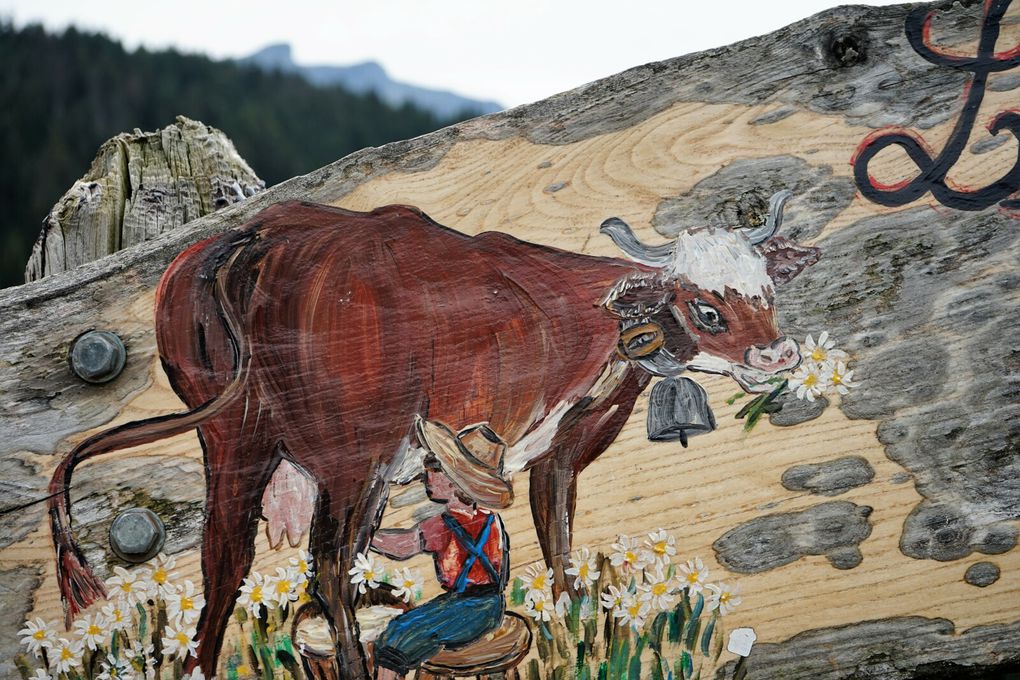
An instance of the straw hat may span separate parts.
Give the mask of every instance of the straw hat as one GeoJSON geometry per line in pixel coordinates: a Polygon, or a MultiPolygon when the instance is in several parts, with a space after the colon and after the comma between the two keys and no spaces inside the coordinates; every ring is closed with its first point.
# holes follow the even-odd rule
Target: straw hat
{"type": "Polygon", "coordinates": [[[514,497],[512,486],[503,471],[504,458],[507,446],[486,424],[472,425],[456,433],[442,423],[416,416],[415,425],[420,443],[435,456],[445,473],[460,491],[484,507],[495,509],[505,509],[512,504],[514,497]]]}

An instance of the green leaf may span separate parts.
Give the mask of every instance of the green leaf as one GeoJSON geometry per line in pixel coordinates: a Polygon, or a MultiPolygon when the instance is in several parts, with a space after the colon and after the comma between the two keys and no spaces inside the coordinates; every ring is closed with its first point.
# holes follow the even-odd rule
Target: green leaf
{"type": "Polygon", "coordinates": [[[511,604],[515,606],[522,606],[525,600],[526,592],[523,581],[520,577],[514,579],[511,589],[510,598],[511,604]]]}
{"type": "Polygon", "coordinates": [[[541,680],[539,661],[536,659],[532,658],[528,663],[526,670],[526,674],[527,680],[541,680]]]}
{"type": "Polygon", "coordinates": [[[583,640],[577,643],[576,654],[576,673],[577,677],[580,677],[582,673],[582,669],[586,667],[585,664],[586,646],[583,640]]]}
{"type": "Polygon", "coordinates": [[[607,661],[603,661],[599,664],[597,676],[597,680],[608,680],[609,665],[607,661]]]}
{"type": "Polygon", "coordinates": [[[701,650],[704,655],[708,656],[710,652],[710,644],[713,632],[716,624],[717,617],[714,613],[706,626],[701,636],[701,650]]]}
{"type": "Polygon", "coordinates": [[[718,660],[723,650],[723,643],[725,636],[724,625],[721,617],[716,624],[716,632],[712,658],[714,663],[718,660]]]}
{"type": "Polygon", "coordinates": [[[681,655],[681,663],[682,677],[686,679],[690,679],[693,673],[693,664],[691,654],[684,650],[681,655]]]}
{"type": "Polygon", "coordinates": [[[738,400],[743,398],[747,395],[743,392],[739,391],[725,401],[726,403],[731,406],[738,400]]]}

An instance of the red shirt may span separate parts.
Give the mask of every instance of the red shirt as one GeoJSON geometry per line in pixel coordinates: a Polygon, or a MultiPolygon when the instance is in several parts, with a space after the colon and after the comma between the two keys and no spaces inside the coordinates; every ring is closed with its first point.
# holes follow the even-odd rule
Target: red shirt
{"type": "MultiPolygon", "coordinates": [[[[466,560],[470,554],[457,540],[453,532],[446,526],[442,514],[423,520],[420,526],[424,541],[424,550],[433,553],[437,577],[444,589],[452,590],[466,560]]],[[[496,514],[487,540],[482,551],[488,558],[497,572],[501,572],[504,552],[507,547],[505,543],[505,532],[501,518],[496,514]]],[[[447,513],[461,526],[472,539],[472,543],[476,542],[492,512],[476,508],[473,514],[454,512],[447,513]]],[[[496,583],[480,561],[476,560],[468,573],[468,585],[483,585],[496,583]]]]}

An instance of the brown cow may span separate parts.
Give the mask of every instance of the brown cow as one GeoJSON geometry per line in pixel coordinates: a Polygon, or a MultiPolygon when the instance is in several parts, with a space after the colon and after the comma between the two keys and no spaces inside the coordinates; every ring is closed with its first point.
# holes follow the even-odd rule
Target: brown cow
{"type": "Polygon", "coordinates": [[[53,475],[50,508],[60,584],[69,619],[104,593],[69,533],[69,486],[73,466],[100,453],[153,441],[197,428],[208,472],[202,559],[206,605],[198,626],[198,657],[190,662],[211,678],[240,585],[251,565],[264,488],[283,459],[308,473],[319,487],[309,539],[318,574],[315,593],[337,633],[338,657],[345,678],[367,677],[353,612],[357,594],[346,576],[356,553],[365,550],[382,514],[389,484],[423,454],[411,431],[416,414],[457,428],[484,421],[509,445],[505,466],[511,472],[531,469],[531,505],[543,553],[563,588],[578,474],[613,442],[653,374],[671,376],[687,369],[729,374],[747,390],[769,389],[764,380],[799,363],[798,346],[778,333],[771,278],[787,281],[819,254],[772,236],[785,195],[776,199],[765,233],[704,230],[684,232],[672,246],[644,248],[620,220],[608,220],[602,228],[637,262],[582,255],[524,242],[499,232],[470,237],[437,224],[414,207],[386,206],[365,214],[297,201],[273,205],[242,226],[187,248],[169,267],[157,288],[155,321],[160,358],[169,380],[190,411],[124,425],[87,439],[66,457],[53,475]]]}

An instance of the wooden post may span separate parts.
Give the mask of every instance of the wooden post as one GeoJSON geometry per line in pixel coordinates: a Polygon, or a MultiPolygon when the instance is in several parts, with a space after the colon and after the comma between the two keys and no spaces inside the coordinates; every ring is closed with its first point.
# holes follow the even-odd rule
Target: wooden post
{"type": "MultiPolygon", "coordinates": [[[[246,224],[267,207],[294,199],[367,212],[391,203],[414,205],[440,224],[470,236],[491,232],[606,260],[587,260],[651,274],[570,309],[587,314],[604,302],[627,329],[648,325],[606,353],[622,367],[576,393],[604,411],[571,411],[565,422],[604,435],[609,448],[593,462],[573,446],[590,434],[556,439],[557,457],[513,476],[515,503],[502,513],[511,540],[513,578],[543,561],[534,521],[551,533],[572,525],[572,549],[586,548],[607,576],[620,534],[648,544],[649,558],[672,561],[673,617],[660,630],[673,677],[828,678],[982,677],[1020,664],[1020,585],[1017,380],[1020,327],[1018,116],[1020,8],[993,2],[838,8],[736,45],[641,66],[538,103],[467,122],[413,140],[367,149],[165,233],[151,243],[0,293],[0,581],[0,676],[14,677],[23,619],[63,620],[46,507],[49,480],[64,456],[87,437],[115,425],[185,410],[156,351],[155,289],[169,264],[194,243],[246,224]],[[800,345],[802,369],[775,372],[766,392],[751,396],[730,377],[692,370],[660,380],[644,370],[666,360],[653,343],[677,342],[661,325],[680,318],[703,350],[758,321],[737,321],[732,295],[760,279],[710,277],[750,273],[711,265],[722,251],[709,248],[692,260],[687,242],[710,234],[767,263],[779,330],[800,345]],[[67,368],[70,343],[87,329],[113,330],[125,343],[128,362],[119,377],[101,385],[83,383],[67,368]],[[651,442],[646,422],[650,392],[660,386],[711,408],[715,430],[651,442]],[[770,199],[790,190],[778,237],[747,251],[770,215],[770,199]],[[628,302],[650,286],[685,275],[684,283],[646,310],[628,302]],[[625,251],[651,262],[684,257],[676,275],[633,264],[625,251]],[[532,512],[527,500],[545,500],[552,488],[568,514],[532,512]],[[726,288],[687,299],[695,272],[704,286],[726,288]],[[708,395],[669,382],[695,378],[708,395]],[[705,571],[720,591],[698,590],[705,571]],[[599,401],[606,385],[615,386],[612,405],[599,401]]],[[[70,483],[71,525],[82,554],[101,579],[123,564],[108,549],[108,525],[122,509],[147,506],[164,520],[177,580],[201,584],[200,553],[206,486],[201,444],[193,430],[83,463],[70,483]]],[[[521,277],[511,266],[471,322],[479,327],[500,320],[484,312],[512,287],[514,300],[566,300],[563,277],[521,277]]],[[[572,675],[579,655],[561,616],[548,622],[554,639],[535,634],[535,649],[524,667],[572,675]]],[[[647,635],[636,657],[620,659],[620,647],[581,648],[586,674],[634,672],[649,678],[661,660],[647,635]]],[[[426,238],[402,264],[412,285],[462,274],[482,261],[449,256],[433,267],[426,238]]],[[[436,512],[418,486],[393,490],[382,524],[406,527],[436,512]]],[[[218,660],[221,677],[256,673],[234,617],[218,660]]],[[[536,371],[538,348],[563,348],[562,364],[598,345],[591,335],[551,336],[533,345],[518,373],[536,371]]],[[[252,570],[269,576],[289,567],[296,549],[273,550],[260,531],[252,570]]],[[[788,367],[791,347],[778,339],[732,361],[788,367]]],[[[322,300],[369,310],[367,286],[322,289],[322,300]]],[[[334,571],[367,545],[368,524],[346,530],[334,571]]],[[[382,365],[408,391],[416,384],[389,355],[357,364],[366,376],[382,365]]],[[[328,373],[296,376],[324,390],[348,377],[344,363],[328,373]]],[[[455,243],[484,244],[486,253],[529,245],[494,235],[455,243]]],[[[562,585],[567,564],[560,538],[545,543],[562,585]]],[[[377,267],[394,267],[392,242],[358,261],[377,267]]],[[[259,219],[315,215],[319,208],[291,203],[259,219]]],[[[350,512],[369,519],[384,493],[375,487],[350,512]]],[[[425,600],[438,592],[428,557],[410,562],[425,574],[425,600]]],[[[494,428],[513,454],[527,454],[523,436],[494,428]]],[[[608,623],[596,603],[599,628],[624,639],[625,618],[608,623]]],[[[327,273],[332,259],[292,263],[297,271],[327,273]]],[[[405,337],[386,333],[375,346],[397,353],[405,337]]],[[[734,371],[717,359],[687,359],[694,368],[734,371]]],[[[190,343],[192,326],[183,324],[160,332],[190,343]]],[[[481,390],[489,377],[481,368],[463,384],[481,390]]],[[[239,515],[238,527],[259,517],[258,507],[239,515]]],[[[421,323],[416,336],[432,338],[436,325],[421,323]]],[[[385,399],[364,410],[386,417],[385,399]]],[[[455,309],[444,297],[426,310],[455,309]]],[[[295,447],[285,454],[297,462],[308,452],[295,447]]],[[[333,592],[353,600],[346,582],[333,592]]]]}

